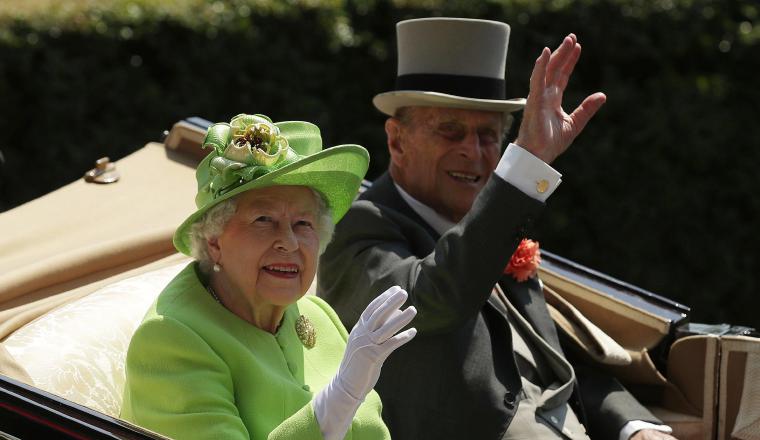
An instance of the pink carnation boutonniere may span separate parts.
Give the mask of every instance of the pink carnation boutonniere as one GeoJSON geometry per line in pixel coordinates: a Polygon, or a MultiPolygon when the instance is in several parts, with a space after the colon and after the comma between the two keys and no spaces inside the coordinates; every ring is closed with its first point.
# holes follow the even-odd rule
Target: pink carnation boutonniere
{"type": "Polygon", "coordinates": [[[517,249],[512,256],[503,273],[511,275],[519,282],[523,282],[536,275],[541,260],[539,246],[538,242],[528,239],[523,239],[519,244],[517,249]]]}

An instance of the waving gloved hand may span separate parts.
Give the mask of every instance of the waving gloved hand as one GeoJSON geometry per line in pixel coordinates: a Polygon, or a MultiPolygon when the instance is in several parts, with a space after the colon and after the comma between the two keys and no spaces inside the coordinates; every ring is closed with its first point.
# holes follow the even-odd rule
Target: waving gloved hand
{"type": "Polygon", "coordinates": [[[382,364],[391,352],[413,338],[416,333],[416,329],[412,328],[394,336],[397,332],[410,323],[416,314],[416,310],[412,305],[402,312],[399,308],[407,299],[407,292],[395,285],[387,290],[370,303],[349,335],[346,350],[337,375],[340,384],[345,391],[357,400],[363,400],[366,395],[374,386],[378,380],[382,364]]]}
{"type": "Polygon", "coordinates": [[[413,338],[416,334],[416,328],[411,328],[397,334],[396,333],[412,321],[417,312],[413,305],[403,311],[399,309],[407,299],[407,292],[396,285],[385,291],[369,304],[350,333],[343,359],[338,371],[328,386],[315,396],[313,403],[315,414],[325,439],[340,439],[344,437],[359,405],[378,380],[383,362],[393,351],[413,338]]]}

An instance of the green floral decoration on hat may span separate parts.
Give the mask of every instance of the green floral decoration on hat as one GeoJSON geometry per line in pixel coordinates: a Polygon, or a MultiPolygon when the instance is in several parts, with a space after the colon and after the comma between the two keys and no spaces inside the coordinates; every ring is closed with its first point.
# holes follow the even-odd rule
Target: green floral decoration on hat
{"type": "Polygon", "coordinates": [[[195,174],[197,186],[195,201],[197,210],[189,215],[175,231],[173,241],[178,251],[191,256],[191,227],[210,209],[222,202],[250,190],[276,185],[303,186],[311,188],[322,196],[332,214],[333,221],[337,222],[348,210],[368,169],[369,153],[362,147],[355,144],[343,144],[323,149],[320,131],[316,125],[303,121],[283,121],[274,123],[266,116],[259,114],[239,114],[228,123],[216,123],[209,127],[202,146],[212,148],[211,152],[199,163],[195,174]]]}
{"type": "Polygon", "coordinates": [[[228,123],[216,123],[209,128],[202,147],[213,147],[217,155],[209,163],[212,180],[209,186],[214,198],[242,184],[282,167],[299,159],[299,155],[289,147],[287,139],[280,134],[280,130],[267,116],[259,114],[252,115],[239,114],[228,123]]]}

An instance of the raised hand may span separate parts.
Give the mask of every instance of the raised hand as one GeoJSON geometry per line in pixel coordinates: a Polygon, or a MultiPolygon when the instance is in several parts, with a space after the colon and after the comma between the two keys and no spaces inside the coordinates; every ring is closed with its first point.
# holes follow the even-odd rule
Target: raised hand
{"type": "Polygon", "coordinates": [[[515,143],[524,148],[545,162],[550,163],[566,150],[606,100],[606,96],[599,92],[589,96],[569,115],[562,108],[563,95],[571,74],[580,56],[581,48],[574,34],[569,34],[553,53],[546,47],[536,61],[530,80],[530,89],[519,133],[515,143]]]}
{"type": "Polygon", "coordinates": [[[345,391],[357,399],[362,400],[367,393],[373,388],[379,377],[381,366],[390,353],[413,338],[416,333],[416,329],[412,328],[397,334],[402,328],[409,324],[416,314],[416,310],[412,305],[402,312],[399,308],[407,299],[407,293],[398,286],[393,286],[373,300],[367,307],[350,333],[343,360],[339,369],[338,377],[345,391]]]}
{"type": "Polygon", "coordinates": [[[328,440],[336,440],[343,439],[360,404],[378,380],[382,365],[391,352],[412,339],[416,334],[416,328],[411,328],[399,333],[401,329],[411,322],[417,312],[413,306],[400,310],[407,298],[407,293],[398,286],[393,286],[380,295],[368,305],[349,335],[345,352],[337,373],[328,385],[313,398],[314,412],[324,438],[328,440]]]}

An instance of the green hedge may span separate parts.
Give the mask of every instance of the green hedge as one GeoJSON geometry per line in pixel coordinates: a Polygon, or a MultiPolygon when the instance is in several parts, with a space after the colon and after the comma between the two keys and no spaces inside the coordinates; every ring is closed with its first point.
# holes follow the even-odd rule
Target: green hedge
{"type": "Polygon", "coordinates": [[[608,103],[572,148],[554,164],[565,176],[536,232],[544,247],[579,262],[692,306],[694,320],[760,326],[758,282],[760,240],[755,230],[760,214],[760,199],[754,195],[760,159],[759,89],[756,78],[760,56],[759,6],[753,1],[710,0],[454,1],[310,1],[248,0],[205,2],[188,0],[165,2],[113,0],[105,10],[95,1],[5,1],[0,6],[0,147],[5,161],[0,167],[0,211],[24,202],[77,178],[100,156],[123,157],[184,117],[195,115],[218,122],[240,112],[264,112],[276,120],[301,119],[316,122],[322,129],[326,144],[361,143],[373,153],[370,177],[376,177],[387,165],[381,115],[370,105],[373,94],[390,89],[395,75],[395,21],[407,18],[441,15],[499,19],[512,24],[508,66],[508,95],[525,96],[531,64],[543,46],[554,47],[569,31],[578,33],[584,52],[565,99],[568,109],[589,93],[600,90],[608,94],[608,103]]]}

